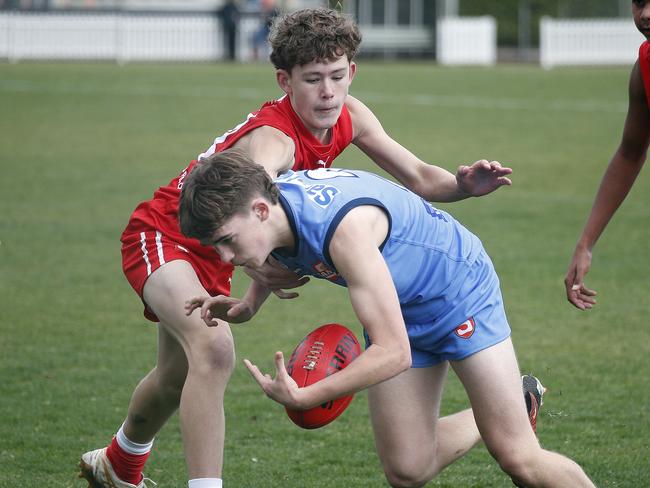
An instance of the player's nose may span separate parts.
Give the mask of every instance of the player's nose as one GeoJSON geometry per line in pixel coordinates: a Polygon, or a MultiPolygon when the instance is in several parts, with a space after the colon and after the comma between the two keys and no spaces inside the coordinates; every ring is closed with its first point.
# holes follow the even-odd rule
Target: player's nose
{"type": "Polygon", "coordinates": [[[221,261],[227,264],[232,264],[232,261],[234,257],[234,253],[230,250],[224,246],[216,245],[215,248],[216,252],[219,254],[221,261]]]}
{"type": "Polygon", "coordinates": [[[332,81],[331,80],[325,79],[322,84],[321,87],[321,95],[325,98],[330,98],[333,96],[334,92],[334,85],[332,81]]]}

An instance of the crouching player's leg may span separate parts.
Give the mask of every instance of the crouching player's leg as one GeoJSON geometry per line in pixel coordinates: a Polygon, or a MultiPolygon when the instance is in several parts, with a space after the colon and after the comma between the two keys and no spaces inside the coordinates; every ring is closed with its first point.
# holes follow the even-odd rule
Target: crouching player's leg
{"type": "Polygon", "coordinates": [[[439,408],[448,366],[446,361],[433,366],[421,368],[412,368],[391,379],[370,388],[368,394],[369,406],[377,451],[389,484],[394,487],[416,487],[423,486],[439,472],[467,452],[481,440],[470,409],[439,419],[439,408]]]}
{"type": "Polygon", "coordinates": [[[184,312],[184,304],[188,297],[208,293],[200,283],[192,267],[187,261],[178,260],[161,267],[147,282],[144,289],[144,298],[160,319],[160,324],[177,342],[185,355],[187,372],[180,397],[179,411],[184,450],[190,480],[202,478],[221,478],[225,424],[223,405],[224,392],[234,366],[235,359],[233,338],[228,324],[223,322],[214,327],[207,327],[198,313],[186,316],[184,312]]]}
{"type": "Polygon", "coordinates": [[[481,253],[471,267],[455,297],[446,299],[442,308],[433,303],[425,306],[437,320],[432,323],[413,323],[412,318],[423,317],[425,309],[403,309],[412,353],[412,368],[392,379],[372,387],[369,392],[370,408],[378,453],[389,483],[395,487],[421,487],[444,468],[462,456],[482,439],[504,470],[521,486],[593,486],[579,466],[565,457],[542,450],[533,431],[542,391],[534,377],[524,377],[524,395],[522,395],[522,381],[510,338],[510,329],[505,314],[497,276],[490,260],[485,253],[481,253]],[[438,420],[440,402],[448,360],[467,390],[472,408],[438,420]],[[533,394],[528,403],[523,400],[533,394]],[[528,383],[534,383],[533,391],[528,383]]]}
{"type": "MultiPolygon", "coordinates": [[[[473,312],[470,327],[457,329],[455,334],[448,336],[445,346],[450,353],[446,356],[467,391],[478,429],[488,450],[517,486],[534,487],[590,487],[594,486],[579,466],[567,458],[541,448],[534,431],[535,419],[526,414],[527,404],[532,398],[522,399],[522,380],[510,337],[510,331],[505,312],[497,275],[488,256],[483,252],[475,262],[468,283],[473,283],[466,291],[460,293],[456,305],[456,311],[473,312]]],[[[524,390],[530,395],[526,388],[531,378],[524,377],[524,390]]],[[[537,412],[537,397],[530,407],[537,412]]]]}
{"type": "MultiPolygon", "coordinates": [[[[158,358],[156,367],[139,383],[131,399],[126,420],[109,447],[85,453],[81,461],[82,475],[94,487],[145,488],[147,480],[143,478],[142,471],[155,435],[179,406],[183,443],[191,487],[194,480],[201,480],[202,486],[221,487],[225,425],[223,407],[223,395],[235,361],[233,340],[228,324],[222,321],[218,327],[207,327],[198,314],[184,315],[184,304],[188,297],[208,293],[197,276],[194,263],[167,255],[166,264],[146,273],[146,282],[133,284],[146,304],[147,318],[158,320],[158,358]]],[[[227,283],[228,276],[222,276],[224,269],[210,270],[217,280],[227,283]]]]}
{"type": "Polygon", "coordinates": [[[514,350],[510,338],[502,342],[458,362],[452,362],[452,366],[464,385],[471,403],[478,428],[488,450],[517,486],[528,487],[590,487],[594,486],[579,465],[562,455],[542,449],[530,425],[521,393],[521,380],[514,350]]]}

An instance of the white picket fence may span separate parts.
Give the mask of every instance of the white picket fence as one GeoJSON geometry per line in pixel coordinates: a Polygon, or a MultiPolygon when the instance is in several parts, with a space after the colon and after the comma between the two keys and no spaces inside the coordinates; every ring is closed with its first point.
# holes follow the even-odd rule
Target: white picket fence
{"type": "Polygon", "coordinates": [[[568,65],[630,65],[634,63],[638,55],[638,48],[645,39],[643,35],[639,33],[631,19],[607,19],[559,20],[545,17],[540,22],[540,62],[543,67],[548,69],[555,66],[568,65]]]}
{"type": "MultiPolygon", "coordinates": [[[[122,63],[133,61],[205,61],[221,59],[224,53],[221,28],[216,17],[205,13],[187,14],[87,13],[0,13],[0,57],[14,62],[33,59],[44,60],[54,59],[65,60],[112,60],[122,63]]],[[[254,17],[241,19],[237,57],[243,61],[252,58],[251,38],[253,33],[259,26],[259,21],[254,17]]]]}
{"type": "MultiPolygon", "coordinates": [[[[209,61],[223,58],[224,49],[220,25],[215,16],[205,13],[172,13],[162,14],[126,12],[122,13],[36,13],[0,12],[0,58],[15,62],[22,60],[111,60],[123,63],[134,61],[209,61]]],[[[545,68],[564,65],[608,65],[632,64],[644,39],[631,20],[619,19],[559,20],[543,17],[540,26],[540,63],[545,68]]],[[[497,61],[496,22],[492,16],[480,17],[449,17],[438,20],[436,32],[436,57],[439,64],[450,65],[466,64],[491,65],[497,61]]],[[[431,32],[425,28],[361,26],[364,37],[362,52],[431,52],[433,41],[431,32]]],[[[259,26],[258,18],[243,17],[239,28],[238,58],[243,61],[252,59],[251,36],[259,26]]]]}
{"type": "MultiPolygon", "coordinates": [[[[224,49],[220,24],[214,16],[204,13],[186,13],[148,14],[131,12],[115,13],[36,13],[0,12],[0,58],[16,62],[23,60],[112,60],[122,63],[134,61],[209,61],[223,58],[224,49]]],[[[442,19],[438,23],[437,55],[442,64],[493,64],[496,60],[496,23],[492,17],[442,19]]],[[[432,53],[434,44],[431,31],[427,28],[368,26],[360,26],[364,37],[362,52],[382,52],[389,55],[401,52],[432,53]]],[[[252,59],[251,37],[260,24],[255,17],[244,17],[240,23],[238,45],[238,58],[243,61],[252,59]]]]}
{"type": "Polygon", "coordinates": [[[494,65],[497,60],[497,22],[491,15],[481,17],[446,17],[437,21],[436,56],[438,63],[446,65],[494,65]]]}

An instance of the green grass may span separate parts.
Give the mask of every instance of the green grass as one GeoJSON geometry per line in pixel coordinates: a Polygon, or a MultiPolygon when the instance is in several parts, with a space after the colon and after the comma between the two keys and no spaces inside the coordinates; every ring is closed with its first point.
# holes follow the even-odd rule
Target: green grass
{"type": "MultiPolygon", "coordinates": [[[[0,66],[0,487],[84,486],[74,475],[80,453],[106,444],[123,419],[132,389],[155,362],[156,330],[141,317],[141,304],[121,274],[119,236],[134,206],[171,179],[213,140],[278,91],[269,66],[181,65],[25,64],[0,66]]],[[[644,173],[598,245],[588,283],[600,292],[598,308],[586,314],[573,309],[564,299],[562,278],[604,169],[618,142],[625,114],[628,69],[568,69],[545,71],[529,66],[501,66],[492,69],[442,68],[427,64],[375,64],[362,62],[351,91],[374,110],[390,134],[425,160],[449,168],[481,158],[497,159],[514,168],[514,186],[487,197],[444,206],[482,238],[499,272],[522,371],[535,371],[550,388],[539,422],[540,442],[577,460],[600,487],[638,487],[650,480],[647,360],[650,349],[648,318],[650,214],[648,199],[650,180],[644,173]]],[[[386,487],[375,453],[363,392],[336,423],[316,431],[302,431],[289,422],[282,409],[265,398],[239,362],[226,395],[228,429],[224,478],[232,487],[386,487]]],[[[313,281],[293,303],[272,299],[252,324],[233,327],[239,360],[246,356],[268,367],[277,348],[288,352],[316,324],[338,321],[360,331],[343,290],[313,281]]],[[[431,487],[503,487],[512,486],[481,446],[429,483],[431,487]]],[[[146,472],[163,487],[187,485],[178,422],[175,416],[159,435],[146,472]]],[[[464,393],[452,373],[444,396],[444,414],[467,407],[464,393]]],[[[373,167],[357,149],[349,149],[337,163],[362,168],[373,167]]],[[[245,287],[246,279],[236,275],[235,295],[245,287]]]]}

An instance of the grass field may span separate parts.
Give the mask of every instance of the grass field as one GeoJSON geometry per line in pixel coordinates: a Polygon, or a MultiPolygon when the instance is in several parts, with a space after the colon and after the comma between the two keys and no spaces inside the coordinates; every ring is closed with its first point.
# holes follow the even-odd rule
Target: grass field
{"type": "MultiPolygon", "coordinates": [[[[119,236],[134,206],[175,176],[218,135],[240,122],[247,113],[278,93],[270,66],[57,64],[0,65],[0,487],[82,487],[75,470],[81,452],[105,445],[122,421],[133,387],[155,362],[156,333],[141,315],[141,304],[121,274],[119,236]]],[[[650,487],[650,437],[648,365],[650,350],[649,303],[650,179],[645,172],[599,243],[588,284],[599,291],[599,306],[587,314],[572,308],[564,298],[562,278],[602,173],[619,140],[626,109],[628,69],[568,69],[545,71],[529,66],[503,66],[487,69],[445,69],[426,64],[373,64],[362,61],[351,91],[373,109],[391,134],[425,160],[454,170],[457,165],[485,157],[514,167],[513,186],[488,197],[444,206],[481,237],[498,270],[522,370],[535,372],[550,389],[538,425],[541,444],[575,458],[600,487],[650,487]]],[[[291,424],[280,407],[265,398],[239,361],[227,394],[226,482],[228,487],[386,487],[374,449],[363,392],[359,394],[346,413],[332,425],[316,431],[302,431],[291,424]]],[[[289,351],[310,329],[325,322],[341,322],[361,333],[343,290],[312,281],[292,303],[273,299],[250,325],[233,326],[239,359],[250,358],[269,369],[274,350],[289,351]]],[[[433,487],[507,487],[512,485],[481,446],[427,485],[433,487]]],[[[162,488],[187,486],[177,416],[173,418],[158,437],[146,471],[162,488]]],[[[468,406],[464,393],[452,373],[446,389],[442,410],[448,414],[468,406]]],[[[372,167],[359,151],[351,148],[338,161],[339,166],[372,167]]],[[[235,279],[235,295],[247,285],[239,273],[235,279]]]]}

